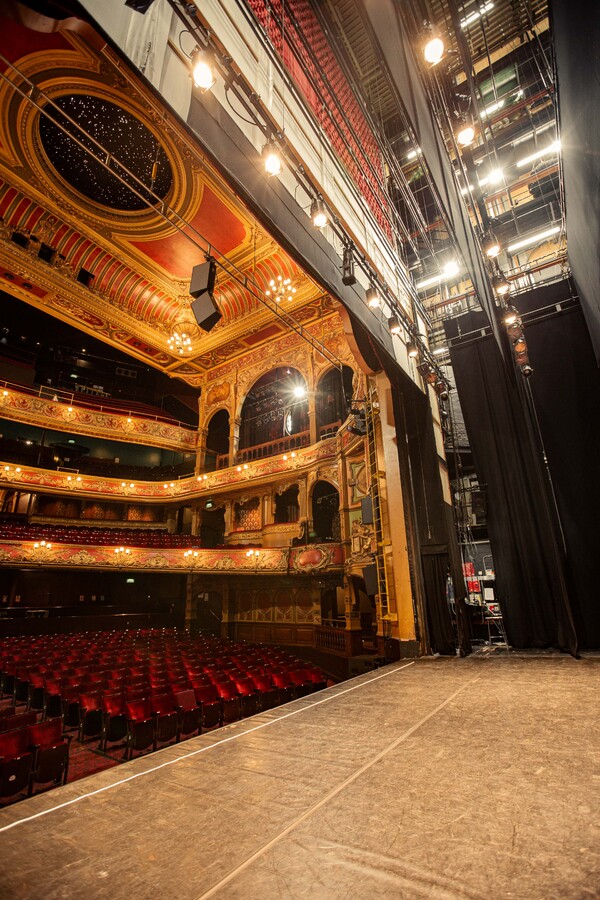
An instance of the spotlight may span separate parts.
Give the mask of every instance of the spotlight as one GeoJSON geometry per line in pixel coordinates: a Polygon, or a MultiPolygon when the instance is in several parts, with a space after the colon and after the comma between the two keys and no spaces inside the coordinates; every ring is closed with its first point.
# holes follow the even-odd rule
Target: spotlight
{"type": "Polygon", "coordinates": [[[438,380],[434,385],[434,389],[440,400],[444,401],[448,400],[449,395],[447,385],[443,380],[438,380]]]}
{"type": "Polygon", "coordinates": [[[312,201],[310,214],[314,226],[318,228],[323,228],[328,222],[328,214],[324,203],[322,199],[316,199],[312,201]]]}
{"type": "Polygon", "coordinates": [[[533,368],[528,364],[521,366],[521,372],[523,376],[523,377],[528,378],[533,374],[533,368]]]}
{"type": "Polygon", "coordinates": [[[293,394],[296,398],[300,399],[304,399],[306,396],[306,388],[302,385],[296,385],[293,389],[293,394]]]}
{"type": "Polygon", "coordinates": [[[374,309],[380,307],[381,303],[381,298],[378,290],[375,286],[371,286],[366,293],[366,297],[369,308],[374,309]]]}
{"type": "Polygon", "coordinates": [[[197,48],[192,55],[192,76],[195,86],[204,92],[208,90],[215,84],[214,67],[214,62],[212,54],[209,50],[205,50],[197,48]]]}
{"type": "Polygon", "coordinates": [[[482,247],[487,257],[491,259],[495,258],[499,255],[501,248],[499,241],[496,238],[492,231],[487,231],[484,235],[482,241],[482,247]]]}
{"type": "Polygon", "coordinates": [[[492,277],[492,284],[495,291],[498,296],[502,296],[507,295],[510,291],[510,284],[503,274],[499,272],[492,277]]]}
{"type": "Polygon", "coordinates": [[[419,350],[417,344],[411,341],[407,345],[407,352],[409,358],[413,359],[417,358],[419,354],[419,350]]]}
{"type": "Polygon", "coordinates": [[[505,310],[502,320],[507,329],[510,329],[516,325],[520,326],[522,323],[522,321],[518,311],[514,305],[508,305],[505,310]]]}
{"type": "Polygon", "coordinates": [[[279,175],[282,169],[282,160],[279,148],[275,140],[271,139],[265,143],[262,151],[262,155],[266,174],[270,176],[279,175]]]}
{"type": "Polygon", "coordinates": [[[351,247],[346,247],[344,250],[342,268],[342,281],[344,285],[349,286],[354,285],[357,281],[354,271],[354,259],[353,252],[351,247]]]}
{"type": "Polygon", "coordinates": [[[458,274],[460,270],[459,265],[456,260],[451,260],[444,265],[442,270],[444,278],[450,278],[458,274]]]}
{"type": "Polygon", "coordinates": [[[433,66],[439,63],[443,57],[445,48],[443,41],[438,30],[429,23],[425,23],[426,41],[423,50],[423,54],[426,62],[433,66]]]}
{"type": "Polygon", "coordinates": [[[388,326],[391,334],[397,335],[401,333],[401,326],[397,316],[393,316],[388,319],[388,326]]]}
{"type": "Polygon", "coordinates": [[[464,147],[470,146],[473,142],[475,137],[475,130],[473,126],[472,121],[465,116],[461,116],[459,122],[459,128],[456,134],[456,139],[459,144],[464,147]]]}
{"type": "Polygon", "coordinates": [[[513,349],[516,354],[521,354],[527,351],[527,347],[525,339],[521,334],[513,343],[513,349]]]}

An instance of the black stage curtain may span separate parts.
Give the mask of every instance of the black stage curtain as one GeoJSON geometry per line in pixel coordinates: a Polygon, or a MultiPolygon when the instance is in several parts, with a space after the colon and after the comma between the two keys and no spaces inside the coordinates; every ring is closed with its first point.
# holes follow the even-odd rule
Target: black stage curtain
{"type": "Polygon", "coordinates": [[[488,489],[488,528],[495,561],[497,593],[502,607],[508,639],[512,647],[559,647],[576,655],[577,640],[565,576],[565,556],[553,504],[549,479],[543,464],[543,453],[529,403],[528,386],[520,374],[507,367],[490,335],[473,338],[473,334],[486,323],[482,314],[470,314],[447,324],[446,331],[451,340],[451,362],[479,479],[488,489]],[[459,334],[472,336],[458,341],[459,334]]]}
{"type": "Polygon", "coordinates": [[[427,599],[427,611],[428,625],[432,650],[443,655],[452,655],[455,651],[454,635],[448,609],[446,594],[447,578],[449,567],[449,558],[444,548],[427,547],[422,550],[421,555],[425,588],[427,599]]]}
{"type": "Polygon", "coordinates": [[[597,519],[600,508],[600,375],[582,309],[576,301],[565,302],[569,285],[562,283],[518,296],[518,307],[526,317],[525,333],[534,372],[529,382],[552,480],[566,548],[566,576],[580,648],[600,648],[600,610],[596,556],[597,519]],[[527,315],[540,307],[547,312],[530,320],[527,315]]]}

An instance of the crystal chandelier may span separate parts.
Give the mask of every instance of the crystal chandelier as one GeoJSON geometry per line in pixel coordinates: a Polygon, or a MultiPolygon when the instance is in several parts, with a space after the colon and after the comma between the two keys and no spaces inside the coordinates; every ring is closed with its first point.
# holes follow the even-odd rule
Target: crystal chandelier
{"type": "Polygon", "coordinates": [[[181,356],[189,355],[193,349],[193,344],[192,339],[197,328],[193,323],[181,320],[174,324],[171,334],[167,341],[168,348],[174,355],[181,356]]]}
{"type": "Polygon", "coordinates": [[[278,276],[277,280],[271,279],[269,283],[269,289],[266,290],[266,296],[272,297],[278,304],[285,299],[289,301],[293,299],[293,296],[296,292],[296,288],[292,287],[290,278],[283,279],[282,276],[278,276]]]}

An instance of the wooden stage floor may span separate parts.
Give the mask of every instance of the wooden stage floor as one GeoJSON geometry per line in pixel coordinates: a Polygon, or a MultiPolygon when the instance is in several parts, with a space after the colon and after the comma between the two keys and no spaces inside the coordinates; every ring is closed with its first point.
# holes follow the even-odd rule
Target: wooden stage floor
{"type": "Polygon", "coordinates": [[[282,707],[14,805],[0,812],[0,896],[4,898],[80,898],[188,900],[211,897],[268,900],[272,898],[509,898],[600,898],[600,661],[548,655],[492,655],[487,658],[406,660],[282,707]]]}

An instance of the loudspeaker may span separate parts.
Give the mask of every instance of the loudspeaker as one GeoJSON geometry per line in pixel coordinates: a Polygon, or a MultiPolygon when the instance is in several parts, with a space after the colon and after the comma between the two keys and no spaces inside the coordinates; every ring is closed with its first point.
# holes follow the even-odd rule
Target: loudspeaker
{"type": "Polygon", "coordinates": [[[366,497],[361,499],[361,517],[363,525],[369,525],[373,523],[372,497],[366,497]]]}
{"type": "Polygon", "coordinates": [[[189,292],[195,299],[191,305],[191,309],[197,323],[203,330],[209,331],[215,326],[222,316],[217,306],[212,293],[214,288],[216,272],[216,265],[213,259],[193,267],[189,292]]]}
{"type": "Polygon", "coordinates": [[[377,568],[376,564],[370,564],[362,569],[365,585],[365,592],[370,596],[375,596],[378,592],[377,568]]]}
{"type": "Polygon", "coordinates": [[[214,289],[215,278],[216,274],[216,265],[215,261],[211,259],[204,263],[195,266],[192,270],[189,292],[193,297],[197,298],[206,291],[212,293],[214,289]]]}

